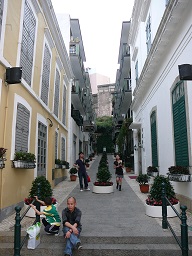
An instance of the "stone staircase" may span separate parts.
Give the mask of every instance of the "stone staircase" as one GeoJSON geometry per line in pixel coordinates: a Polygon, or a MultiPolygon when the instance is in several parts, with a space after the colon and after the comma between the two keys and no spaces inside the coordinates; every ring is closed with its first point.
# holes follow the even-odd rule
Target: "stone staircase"
{"type": "MultiPolygon", "coordinates": [[[[141,256],[181,256],[182,254],[180,248],[176,243],[174,237],[150,237],[146,236],[134,237],[93,237],[85,237],[81,236],[81,240],[83,247],[80,251],[74,251],[73,255],[76,256],[141,256]]],[[[65,245],[64,239],[62,235],[56,236],[47,235],[43,233],[41,236],[40,244],[35,250],[27,249],[27,244],[24,245],[21,251],[21,256],[36,255],[46,255],[63,256],[63,253],[65,245]]],[[[14,244],[13,232],[0,232],[0,256],[13,256],[14,254],[13,250],[14,244]]],[[[192,238],[189,236],[189,245],[192,241],[192,238]]],[[[192,255],[192,250],[189,251],[189,256],[192,255]]],[[[22,231],[22,239],[24,235],[22,231]]],[[[192,249],[191,245],[190,249],[192,249]]]]}

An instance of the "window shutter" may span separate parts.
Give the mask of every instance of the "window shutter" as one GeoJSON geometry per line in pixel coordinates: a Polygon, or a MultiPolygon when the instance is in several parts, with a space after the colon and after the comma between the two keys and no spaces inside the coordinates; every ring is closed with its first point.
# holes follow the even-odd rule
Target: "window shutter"
{"type": "Polygon", "coordinates": [[[15,150],[16,152],[20,151],[24,152],[28,152],[28,145],[29,127],[29,123],[30,113],[28,109],[23,105],[19,103],[18,102],[17,109],[16,127],[15,144],[15,150]]]}
{"type": "Polygon", "coordinates": [[[152,166],[156,166],[157,168],[158,164],[158,157],[157,140],[157,134],[156,117],[156,111],[153,111],[150,118],[151,122],[151,139],[152,155],[152,166]]]}
{"type": "Polygon", "coordinates": [[[54,106],[54,113],[58,118],[59,103],[59,93],[60,79],[60,75],[58,70],[56,70],[56,74],[55,85],[55,91],[54,106]]]}
{"type": "Polygon", "coordinates": [[[65,146],[66,148],[65,142],[65,138],[62,137],[62,141],[61,146],[62,146],[61,153],[61,160],[65,160],[65,146]]]}
{"type": "Polygon", "coordinates": [[[63,96],[63,113],[62,118],[62,122],[65,126],[66,120],[66,88],[64,85],[63,96]]]}
{"type": "Polygon", "coordinates": [[[48,100],[49,84],[50,70],[50,66],[51,56],[48,46],[45,44],[44,58],[43,63],[43,68],[42,79],[41,96],[42,101],[47,105],[48,104],[48,100]]]}
{"type": "Polygon", "coordinates": [[[34,47],[35,35],[36,25],[36,21],[31,8],[27,1],[25,1],[24,17],[23,24],[23,31],[21,47],[21,55],[20,64],[22,68],[22,76],[28,84],[29,85],[31,86],[31,80],[33,64],[33,57],[34,47]]]}
{"type": "Polygon", "coordinates": [[[3,12],[4,4],[4,0],[1,0],[0,3],[0,34],[1,36],[2,26],[3,12]]]}
{"type": "Polygon", "coordinates": [[[188,146],[187,127],[186,120],[185,101],[184,86],[183,82],[181,82],[177,84],[172,93],[173,114],[174,132],[175,152],[175,163],[176,165],[185,166],[189,166],[188,146]]]}

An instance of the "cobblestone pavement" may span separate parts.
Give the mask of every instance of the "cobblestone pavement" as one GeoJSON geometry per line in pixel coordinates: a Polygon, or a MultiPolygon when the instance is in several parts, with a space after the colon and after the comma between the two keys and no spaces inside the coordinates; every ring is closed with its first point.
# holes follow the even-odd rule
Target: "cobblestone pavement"
{"type": "MultiPolygon", "coordinates": [[[[68,177],[68,179],[58,184],[53,190],[53,196],[57,199],[58,203],[58,208],[60,205],[67,197],[75,187],[79,184],[78,179],[75,181],[71,182],[68,177]]],[[[140,189],[138,183],[135,179],[131,179],[128,177],[135,174],[127,173],[124,176],[124,182],[128,183],[132,189],[141,200],[144,204],[147,197],[147,194],[140,193],[140,189]]],[[[14,230],[15,218],[15,213],[14,213],[0,223],[0,232],[3,231],[12,231],[14,230]]],[[[180,221],[178,218],[174,217],[175,218],[169,218],[169,221],[172,227],[176,233],[180,234],[180,221]]],[[[23,231],[27,229],[34,221],[34,218],[25,217],[22,221],[22,229],[23,231]]],[[[188,212],[187,213],[187,223],[189,227],[189,235],[192,236],[192,214],[188,212]]],[[[155,218],[157,222],[160,226],[162,225],[161,218],[155,218]]],[[[94,158],[91,162],[89,169],[94,161],[94,158]]],[[[22,215],[22,210],[21,213],[22,215]]]]}

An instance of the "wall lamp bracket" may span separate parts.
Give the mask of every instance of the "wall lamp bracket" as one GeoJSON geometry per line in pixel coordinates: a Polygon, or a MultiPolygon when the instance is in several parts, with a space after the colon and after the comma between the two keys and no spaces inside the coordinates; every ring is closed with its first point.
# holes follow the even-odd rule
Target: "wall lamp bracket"
{"type": "Polygon", "coordinates": [[[51,119],[49,118],[46,119],[50,122],[49,126],[52,127],[53,127],[53,123],[51,119]]]}

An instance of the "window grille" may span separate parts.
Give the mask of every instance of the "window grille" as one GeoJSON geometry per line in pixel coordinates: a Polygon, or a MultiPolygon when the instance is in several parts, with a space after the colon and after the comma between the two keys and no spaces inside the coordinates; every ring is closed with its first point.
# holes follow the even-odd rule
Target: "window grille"
{"type": "Polygon", "coordinates": [[[40,175],[46,176],[46,164],[47,146],[47,126],[46,126],[42,123],[39,120],[38,125],[38,147],[37,164],[37,176],[42,176],[40,175]]]}
{"type": "Polygon", "coordinates": [[[66,146],[65,138],[62,137],[61,148],[61,160],[65,160],[65,156],[66,152],[65,154],[66,146]]]}
{"type": "Polygon", "coordinates": [[[149,53],[151,46],[151,20],[150,15],[149,15],[146,26],[146,37],[147,51],[147,55],[149,53]]]}
{"type": "Polygon", "coordinates": [[[55,159],[58,159],[58,134],[59,133],[55,132],[55,159]]]}

